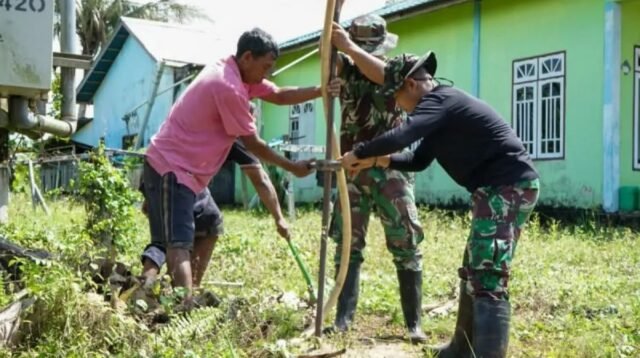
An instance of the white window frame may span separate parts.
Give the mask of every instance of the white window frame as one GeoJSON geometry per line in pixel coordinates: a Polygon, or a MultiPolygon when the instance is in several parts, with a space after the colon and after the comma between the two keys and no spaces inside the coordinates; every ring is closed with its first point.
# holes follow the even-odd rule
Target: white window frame
{"type": "MultiPolygon", "coordinates": [[[[537,137],[539,138],[537,154],[539,159],[553,159],[558,157],[558,155],[563,156],[564,120],[563,122],[564,104],[564,79],[557,77],[538,81],[538,107],[540,121],[536,123],[538,124],[537,137]],[[542,101],[545,100],[542,96],[542,89],[545,84],[560,83],[560,93],[559,97],[560,107],[560,118],[559,133],[555,133],[555,127],[550,115],[545,118],[548,129],[551,128],[552,135],[547,134],[547,139],[542,137],[543,128],[542,117],[544,113],[542,113],[542,101]],[[555,141],[557,140],[560,144],[559,152],[545,153],[544,150],[544,144],[551,141],[555,141]]],[[[555,109],[552,107],[547,109],[548,113],[555,114],[555,109]]]]}
{"type": "MultiPolygon", "coordinates": [[[[315,116],[315,100],[311,100],[306,102],[295,104],[289,106],[289,138],[293,144],[306,145],[314,145],[315,129],[314,121],[309,118],[309,115],[315,116]]],[[[291,156],[294,159],[305,159],[309,157],[309,153],[292,153],[291,156]]]]}
{"type": "Polygon", "coordinates": [[[634,64],[633,81],[634,79],[633,88],[633,110],[634,116],[633,139],[633,170],[640,170],[640,46],[636,46],[634,49],[634,64]]]}
{"type": "Polygon", "coordinates": [[[564,69],[565,64],[564,57],[564,53],[551,54],[553,55],[542,56],[538,58],[539,64],[539,79],[544,79],[556,77],[563,76],[565,72],[564,69]],[[543,73],[543,69],[550,69],[546,65],[547,61],[551,60],[559,60],[559,64],[560,68],[554,70],[553,72],[543,73]]]}
{"type": "Polygon", "coordinates": [[[289,118],[291,119],[298,118],[303,108],[303,105],[299,103],[298,104],[294,104],[289,106],[289,118]]]}
{"type": "Polygon", "coordinates": [[[514,61],[513,66],[514,79],[514,83],[519,83],[537,80],[538,77],[537,72],[538,64],[538,60],[535,58],[533,59],[517,61],[514,61]],[[524,70],[520,70],[520,68],[525,66],[529,66],[529,65],[533,66],[533,73],[529,73],[524,70]]]}
{"type": "Polygon", "coordinates": [[[521,131],[525,131],[529,134],[533,133],[533,142],[530,135],[523,136],[522,140],[532,159],[546,160],[551,159],[563,159],[565,151],[565,120],[566,76],[566,55],[564,51],[545,55],[513,61],[512,96],[512,125],[517,134],[521,136],[521,131]],[[547,99],[542,98],[542,87],[550,83],[560,83],[560,93],[555,100],[559,100],[559,113],[556,113],[555,105],[550,107],[542,114],[542,102],[547,99]],[[533,101],[533,109],[524,113],[533,117],[532,126],[522,124],[525,120],[518,121],[519,115],[522,119],[523,111],[521,104],[529,103],[533,101]],[[533,100],[524,98],[524,102],[517,100],[517,91],[530,86],[533,90],[533,100]],[[550,141],[558,142],[560,147],[552,152],[546,152],[546,144],[550,141]],[[543,120],[546,120],[547,132],[543,133],[543,120]],[[544,118],[545,114],[553,116],[544,118]],[[556,61],[553,67],[548,66],[556,61]],[[558,127],[555,118],[560,122],[558,127]],[[543,139],[543,134],[547,135],[543,139]]]}
{"type": "Polygon", "coordinates": [[[516,133],[520,133],[520,131],[525,130],[527,134],[534,133],[531,141],[527,140],[530,138],[521,138],[525,147],[531,153],[537,153],[537,143],[536,139],[537,135],[537,107],[536,103],[538,87],[533,81],[528,83],[516,84],[513,88],[513,96],[514,100],[513,111],[513,126],[516,133]],[[523,110],[517,106],[521,103],[517,103],[517,94],[518,90],[528,88],[529,86],[533,92],[533,106],[531,115],[533,118],[531,128],[526,124],[524,129],[519,128],[521,123],[517,120],[517,112],[523,110]]]}

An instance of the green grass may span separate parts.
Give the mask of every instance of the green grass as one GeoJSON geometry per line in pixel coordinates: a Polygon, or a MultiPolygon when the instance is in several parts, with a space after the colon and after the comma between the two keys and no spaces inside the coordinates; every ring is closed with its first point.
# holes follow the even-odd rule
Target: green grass
{"type": "MultiPolygon", "coordinates": [[[[187,317],[177,318],[167,327],[153,331],[127,314],[114,311],[85,292],[86,280],[80,272],[63,264],[28,266],[29,286],[42,300],[36,307],[40,321],[23,324],[24,335],[20,346],[2,353],[20,356],[78,356],[168,357],[177,356],[254,357],[284,356],[302,349],[286,342],[298,336],[309,320],[309,311],[281,304],[277,298],[285,291],[305,298],[304,281],[284,241],[277,237],[272,220],[266,215],[225,209],[225,234],[216,247],[205,281],[244,282],[241,288],[208,287],[226,298],[222,308],[198,310],[187,317]]],[[[601,227],[592,222],[581,225],[564,226],[558,223],[543,228],[534,217],[524,233],[519,244],[510,285],[514,314],[511,332],[510,357],[597,357],[640,356],[640,250],[637,234],[625,228],[601,227]]],[[[403,327],[394,266],[384,244],[383,232],[378,220],[372,220],[363,267],[361,299],[358,309],[357,330],[348,336],[330,339],[336,345],[357,346],[358,338],[403,333],[403,327]]],[[[44,248],[62,255],[65,261],[90,255],[92,249],[86,238],[78,238],[78,226],[83,224],[84,210],[76,203],[60,200],[48,203],[53,215],[45,218],[40,210],[35,215],[26,197],[13,197],[10,213],[13,224],[1,230],[25,246],[44,248]]],[[[420,210],[426,238],[420,246],[424,256],[423,304],[448,300],[457,286],[457,269],[460,263],[469,225],[469,216],[437,211],[420,210]]],[[[320,213],[312,210],[301,210],[294,224],[294,239],[313,276],[317,273],[320,225],[320,213]]],[[[453,330],[455,313],[437,318],[423,317],[423,326],[433,344],[447,340],[453,330]]],[[[120,258],[139,272],[138,256],[148,239],[148,227],[144,217],[137,216],[139,231],[120,258]]],[[[329,277],[333,277],[332,257],[335,247],[331,242],[328,257],[329,277]]]]}

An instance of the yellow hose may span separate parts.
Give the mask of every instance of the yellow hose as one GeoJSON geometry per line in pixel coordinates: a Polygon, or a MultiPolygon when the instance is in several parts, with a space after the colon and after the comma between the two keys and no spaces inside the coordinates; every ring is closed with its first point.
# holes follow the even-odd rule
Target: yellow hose
{"type": "MultiPolygon", "coordinates": [[[[336,172],[337,186],[339,193],[339,197],[342,214],[342,246],[340,266],[335,282],[335,284],[323,308],[323,312],[329,312],[334,306],[342,289],[346,276],[350,257],[351,239],[351,221],[349,197],[345,173],[343,169],[336,172]]],[[[331,62],[331,31],[336,4],[336,0],[327,0],[324,26],[321,38],[321,79],[325,116],[328,125],[329,120],[328,115],[331,102],[327,88],[331,76],[331,72],[335,70],[335,64],[331,62]]],[[[341,155],[339,142],[337,140],[335,126],[332,130],[331,147],[333,159],[336,159],[341,155]]]]}

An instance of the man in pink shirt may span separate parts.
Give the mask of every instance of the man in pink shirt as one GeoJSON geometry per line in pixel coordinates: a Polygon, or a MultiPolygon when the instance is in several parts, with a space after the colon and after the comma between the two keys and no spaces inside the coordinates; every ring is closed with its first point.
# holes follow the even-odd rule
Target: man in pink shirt
{"type": "Polygon", "coordinates": [[[302,102],[321,96],[320,86],[302,88],[292,87],[280,88],[265,79],[273,68],[279,52],[277,45],[269,34],[257,28],[243,34],[239,39],[236,54],[206,67],[191,84],[173,106],[167,118],[151,141],[147,150],[143,178],[152,242],[164,243],[169,274],[172,278],[174,287],[184,287],[188,293],[184,303],[191,303],[192,276],[190,260],[194,234],[193,208],[197,192],[201,192],[222,166],[235,140],[239,137],[248,149],[260,159],[275,164],[299,177],[310,175],[309,161],[291,161],[271,150],[257,134],[255,121],[250,112],[249,100],[256,97],[275,104],[288,105],[302,102]]]}

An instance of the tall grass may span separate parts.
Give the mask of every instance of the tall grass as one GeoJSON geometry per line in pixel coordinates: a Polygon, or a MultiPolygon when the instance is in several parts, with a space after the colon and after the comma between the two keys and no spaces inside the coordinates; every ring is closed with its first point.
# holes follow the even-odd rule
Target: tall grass
{"type": "MultiPolygon", "coordinates": [[[[20,356],[49,356],[196,357],[285,356],[300,349],[286,341],[298,336],[310,319],[310,310],[283,301],[280,296],[286,292],[305,298],[305,284],[285,242],[277,236],[272,220],[268,216],[233,209],[225,210],[225,235],[218,241],[204,284],[226,299],[221,307],[198,310],[187,316],[175,317],[168,326],[150,328],[126,312],[114,311],[96,295],[87,294],[86,277],[72,263],[91,253],[90,241],[75,234],[85,218],[82,206],[70,200],[60,199],[48,203],[53,214],[47,218],[41,211],[34,212],[26,196],[13,197],[10,212],[13,223],[0,229],[10,239],[28,247],[43,248],[59,255],[60,261],[54,264],[26,266],[27,284],[40,301],[30,316],[31,322],[24,323],[21,344],[2,353],[20,356]],[[243,282],[243,287],[211,286],[214,281],[243,282]]],[[[590,223],[583,225],[563,225],[558,222],[542,227],[535,216],[525,231],[518,246],[510,287],[514,312],[511,334],[510,357],[595,357],[640,356],[640,250],[637,233],[623,227],[605,227],[590,223]]],[[[392,257],[386,250],[382,228],[378,220],[371,220],[361,280],[362,288],[354,332],[348,336],[328,339],[336,345],[346,345],[357,351],[358,338],[403,333],[403,324],[392,257]]],[[[426,238],[420,246],[424,256],[423,303],[440,302],[450,299],[457,286],[457,273],[469,227],[469,216],[442,211],[422,209],[420,215],[426,238]]],[[[320,225],[320,213],[313,210],[301,210],[294,224],[294,240],[312,273],[317,274],[320,225]]],[[[432,344],[449,339],[455,323],[455,312],[441,317],[423,317],[423,326],[432,344]]],[[[148,226],[142,214],[137,217],[138,231],[131,241],[133,249],[120,255],[119,259],[131,265],[135,273],[139,273],[139,253],[148,240],[148,226]]],[[[333,277],[332,253],[335,247],[331,243],[328,276],[333,277]]]]}

